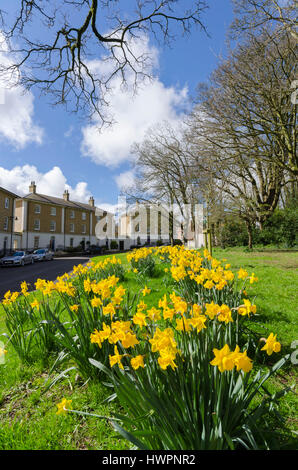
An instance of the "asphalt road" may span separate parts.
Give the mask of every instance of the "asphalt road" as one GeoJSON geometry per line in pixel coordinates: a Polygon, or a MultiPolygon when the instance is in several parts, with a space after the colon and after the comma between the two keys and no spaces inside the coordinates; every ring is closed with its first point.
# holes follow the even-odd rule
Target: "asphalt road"
{"type": "Polygon", "coordinates": [[[2,300],[5,293],[9,290],[12,292],[16,291],[20,291],[20,285],[24,280],[30,284],[30,290],[34,290],[35,288],[34,284],[38,278],[49,280],[55,280],[59,276],[64,274],[64,273],[72,271],[74,266],[88,262],[89,258],[87,257],[70,257],[65,258],[54,258],[52,261],[36,262],[33,265],[29,264],[24,266],[2,267],[0,269],[0,301],[2,300]]]}

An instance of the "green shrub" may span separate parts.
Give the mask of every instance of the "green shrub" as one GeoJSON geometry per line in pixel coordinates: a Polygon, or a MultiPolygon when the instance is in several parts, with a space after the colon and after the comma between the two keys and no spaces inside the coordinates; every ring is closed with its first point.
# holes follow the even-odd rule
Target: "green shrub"
{"type": "Polygon", "coordinates": [[[247,229],[243,221],[239,219],[230,217],[226,217],[221,232],[221,247],[232,246],[240,246],[247,245],[248,241],[247,229]]]}
{"type": "Polygon", "coordinates": [[[257,242],[265,245],[274,244],[279,245],[283,245],[287,247],[293,247],[298,244],[298,208],[289,208],[283,210],[277,209],[272,215],[264,224],[262,232],[259,230],[257,234],[257,242]]]}
{"type": "MultiPolygon", "coordinates": [[[[294,207],[293,208],[281,209],[276,209],[272,215],[263,223],[262,229],[257,225],[252,228],[253,245],[267,245],[283,246],[287,248],[292,248],[298,245],[298,209],[294,207]]],[[[239,246],[244,246],[248,244],[248,235],[245,223],[236,217],[227,216],[224,221],[221,232],[216,234],[222,247],[239,246]]]]}
{"type": "Polygon", "coordinates": [[[150,255],[146,257],[138,259],[139,260],[132,259],[131,262],[132,269],[137,269],[137,270],[141,275],[145,275],[148,277],[153,277],[155,272],[155,262],[154,258],[150,255]]]}

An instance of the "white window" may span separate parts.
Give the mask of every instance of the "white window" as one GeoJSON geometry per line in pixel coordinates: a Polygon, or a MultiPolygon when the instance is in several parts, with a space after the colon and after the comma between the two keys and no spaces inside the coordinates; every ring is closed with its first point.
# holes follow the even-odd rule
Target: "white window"
{"type": "Polygon", "coordinates": [[[70,218],[75,218],[75,212],[76,211],[72,210],[70,212],[70,218]]]}
{"type": "Polygon", "coordinates": [[[39,219],[35,219],[34,222],[34,230],[40,230],[40,221],[39,219]]]}
{"type": "Polygon", "coordinates": [[[41,212],[41,206],[36,204],[35,207],[34,211],[37,215],[38,214],[41,212]]]}
{"type": "Polygon", "coordinates": [[[82,212],[82,220],[86,220],[86,213],[84,212],[82,212]]]}
{"type": "Polygon", "coordinates": [[[4,217],[4,227],[3,225],[4,230],[8,230],[8,217],[6,217],[8,216],[4,217]]]}
{"type": "Polygon", "coordinates": [[[73,247],[74,241],[74,239],[72,238],[70,238],[70,247],[73,247]]]}
{"type": "Polygon", "coordinates": [[[50,212],[51,216],[56,216],[56,207],[51,207],[51,211],[50,212]]]}
{"type": "Polygon", "coordinates": [[[82,224],[82,233],[85,234],[86,232],[86,224],[82,224]]]}
{"type": "Polygon", "coordinates": [[[9,198],[6,197],[5,200],[5,208],[8,209],[9,207],[9,198]]]}
{"type": "Polygon", "coordinates": [[[56,231],[56,222],[54,221],[50,221],[50,231],[56,231]]]}
{"type": "Polygon", "coordinates": [[[70,232],[74,232],[74,225],[72,222],[70,225],[70,232]]]}

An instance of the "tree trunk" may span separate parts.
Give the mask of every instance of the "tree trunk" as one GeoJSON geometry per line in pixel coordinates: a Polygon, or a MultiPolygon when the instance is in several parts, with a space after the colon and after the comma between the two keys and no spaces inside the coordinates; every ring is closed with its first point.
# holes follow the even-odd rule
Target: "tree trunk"
{"type": "Polygon", "coordinates": [[[169,214],[169,228],[170,242],[171,246],[174,246],[174,223],[173,210],[171,210],[169,214]]]}
{"type": "Polygon", "coordinates": [[[253,244],[252,227],[250,222],[246,220],[245,222],[247,230],[248,236],[248,248],[251,249],[252,249],[253,244]]]}

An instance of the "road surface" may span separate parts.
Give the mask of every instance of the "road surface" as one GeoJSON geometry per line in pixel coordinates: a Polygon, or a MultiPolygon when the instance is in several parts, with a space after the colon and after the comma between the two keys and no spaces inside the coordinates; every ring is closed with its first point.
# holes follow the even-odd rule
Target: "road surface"
{"type": "Polygon", "coordinates": [[[11,292],[20,291],[20,285],[24,280],[30,284],[30,290],[34,290],[35,288],[34,284],[38,278],[49,280],[55,280],[59,276],[63,275],[64,273],[72,271],[74,266],[88,262],[89,258],[87,257],[68,257],[64,258],[55,258],[51,261],[35,262],[33,265],[29,264],[24,266],[2,267],[0,269],[0,301],[2,301],[4,295],[9,289],[11,292]]]}

